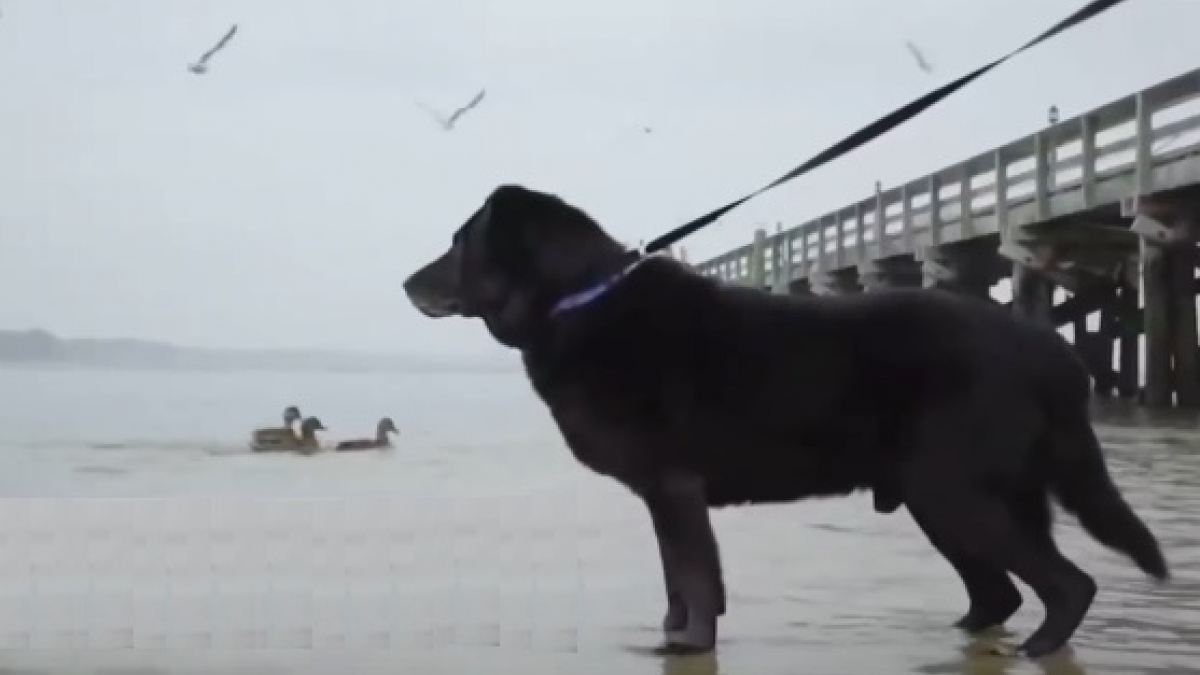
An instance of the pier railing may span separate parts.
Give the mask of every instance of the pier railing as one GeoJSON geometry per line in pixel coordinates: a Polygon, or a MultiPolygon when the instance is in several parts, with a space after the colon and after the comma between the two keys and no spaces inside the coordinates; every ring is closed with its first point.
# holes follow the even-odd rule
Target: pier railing
{"type": "Polygon", "coordinates": [[[749,244],[695,265],[701,273],[731,282],[782,289],[793,280],[894,256],[911,255],[920,260],[927,248],[997,233],[1006,242],[1019,227],[1052,220],[1142,195],[1200,182],[1200,73],[1198,69],[1072,118],[1064,119],[1037,132],[899,186],[876,190],[874,195],[794,227],[771,234],[759,229],[749,244]]]}

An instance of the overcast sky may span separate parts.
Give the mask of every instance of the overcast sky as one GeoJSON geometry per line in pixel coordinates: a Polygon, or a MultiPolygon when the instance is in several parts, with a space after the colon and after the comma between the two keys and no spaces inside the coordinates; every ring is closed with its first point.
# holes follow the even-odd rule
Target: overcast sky
{"type": "MultiPolygon", "coordinates": [[[[649,238],[763,183],[860,125],[1023,42],[1083,4],[1076,0],[335,0],[0,0],[0,328],[43,327],[67,335],[148,337],[204,346],[315,347],[416,352],[493,350],[482,328],[463,321],[423,321],[404,300],[399,283],[414,267],[444,249],[450,235],[495,184],[512,181],[555,192],[590,211],[621,239],[649,238]],[[414,97],[450,110],[486,85],[487,99],[446,134],[412,103],[414,97]],[[201,78],[185,68],[236,21],[240,32],[201,78]],[[903,44],[920,44],[936,72],[919,71],[903,44]]],[[[1200,1],[1133,0],[1010,63],[909,125],[835,165],[753,202],[687,243],[693,260],[745,241],[761,223],[794,224],[871,193],[874,180],[906,180],[1035,130],[1055,102],[1066,117],[1200,65],[1200,1]]]]}

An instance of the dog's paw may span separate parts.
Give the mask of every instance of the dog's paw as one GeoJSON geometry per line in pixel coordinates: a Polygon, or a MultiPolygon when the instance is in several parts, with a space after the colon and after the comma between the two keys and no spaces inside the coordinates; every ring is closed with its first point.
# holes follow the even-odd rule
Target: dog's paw
{"type": "Polygon", "coordinates": [[[714,652],[714,647],[710,646],[704,646],[675,641],[669,636],[665,642],[654,648],[653,653],[659,656],[692,656],[708,654],[714,652]]]}
{"type": "Polygon", "coordinates": [[[665,632],[665,641],[659,648],[663,654],[686,655],[692,655],[708,653],[714,651],[717,638],[716,620],[709,621],[689,621],[686,629],[669,631],[665,632]]]}
{"type": "Polygon", "coordinates": [[[1013,658],[1020,655],[1019,649],[1012,646],[1000,643],[992,643],[982,652],[987,655],[1006,658],[1013,658]]]}

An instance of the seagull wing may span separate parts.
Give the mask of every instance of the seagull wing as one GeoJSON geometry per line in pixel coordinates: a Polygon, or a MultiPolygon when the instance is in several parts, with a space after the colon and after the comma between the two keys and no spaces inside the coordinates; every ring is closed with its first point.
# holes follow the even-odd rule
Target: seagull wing
{"type": "Polygon", "coordinates": [[[922,53],[914,43],[910,42],[905,42],[908,49],[917,62],[918,66],[923,70],[930,73],[932,69],[929,63],[927,62],[922,53]]]}
{"type": "Polygon", "coordinates": [[[414,99],[414,103],[444,127],[449,126],[450,122],[441,113],[430,106],[417,99],[414,99]]]}
{"type": "Polygon", "coordinates": [[[237,24],[233,24],[229,30],[221,39],[218,43],[201,56],[198,63],[203,64],[207,62],[212,56],[225,47],[235,34],[238,28],[237,24]]]}
{"type": "Polygon", "coordinates": [[[453,112],[449,118],[448,122],[452,124],[464,114],[478,105],[484,98],[486,91],[485,89],[477,93],[467,104],[453,112]]]}

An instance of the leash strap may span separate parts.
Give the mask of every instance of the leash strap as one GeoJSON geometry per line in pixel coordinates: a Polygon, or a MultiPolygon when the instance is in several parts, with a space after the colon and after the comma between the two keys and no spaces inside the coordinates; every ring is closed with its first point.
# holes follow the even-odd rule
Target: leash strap
{"type": "Polygon", "coordinates": [[[658,251],[671,245],[709,225],[740,205],[759,195],[805,174],[866,144],[916,116],[1002,63],[1036,45],[1090,19],[1126,0],[1093,0],[1037,37],[1012,52],[925,95],[851,134],[782,176],[761,188],[670,231],[654,239],[641,250],[646,253],[658,251]]]}

